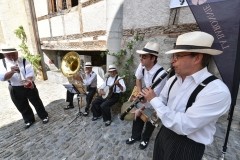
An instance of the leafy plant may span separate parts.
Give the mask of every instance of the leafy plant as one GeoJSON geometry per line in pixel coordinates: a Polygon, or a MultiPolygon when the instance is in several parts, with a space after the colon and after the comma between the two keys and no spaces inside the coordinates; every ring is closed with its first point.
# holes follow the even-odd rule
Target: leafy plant
{"type": "Polygon", "coordinates": [[[22,58],[25,58],[26,59],[32,64],[35,74],[38,74],[41,69],[40,60],[41,62],[41,56],[38,54],[31,54],[26,44],[27,40],[26,34],[24,30],[23,26],[19,26],[18,29],[14,30],[14,34],[21,40],[21,44],[19,46],[21,49],[21,51],[23,54],[22,58]]]}
{"type": "Polygon", "coordinates": [[[121,70],[118,70],[118,75],[120,76],[125,75],[125,80],[124,78],[125,84],[127,89],[125,93],[120,96],[119,102],[122,103],[126,102],[130,96],[133,89],[134,85],[132,85],[133,81],[135,83],[136,78],[134,72],[135,74],[135,70],[131,70],[132,66],[133,68],[134,56],[132,50],[133,52],[134,47],[138,41],[143,41],[144,37],[140,36],[139,33],[135,33],[137,34],[133,37],[133,40],[131,40],[126,44],[127,50],[125,49],[121,49],[119,52],[115,53],[110,53],[108,49],[104,52],[101,53],[101,56],[109,55],[113,56],[117,58],[117,61],[113,63],[121,70]]]}

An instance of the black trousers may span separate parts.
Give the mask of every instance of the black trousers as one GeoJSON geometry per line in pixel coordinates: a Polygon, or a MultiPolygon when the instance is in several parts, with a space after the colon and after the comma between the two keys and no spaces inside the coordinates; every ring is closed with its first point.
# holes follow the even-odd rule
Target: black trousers
{"type": "Polygon", "coordinates": [[[90,105],[92,101],[93,97],[96,92],[96,87],[92,88],[91,86],[86,97],[86,102],[87,102],[85,110],[86,112],[89,111],[90,105]]]}
{"type": "Polygon", "coordinates": [[[201,160],[203,156],[205,148],[205,144],[198,143],[188,138],[187,136],[179,135],[164,126],[162,126],[155,140],[153,156],[153,160],[201,160]]]}
{"type": "Polygon", "coordinates": [[[102,96],[101,96],[97,98],[93,101],[91,111],[92,109],[93,117],[98,117],[102,116],[104,122],[108,120],[111,120],[111,114],[110,107],[116,103],[117,102],[118,102],[120,94],[118,93],[113,93],[112,97],[110,99],[106,99],[108,100],[102,98],[102,96]]]}
{"type": "Polygon", "coordinates": [[[31,103],[34,107],[39,117],[42,119],[46,118],[48,115],[40,98],[39,95],[38,91],[35,84],[33,89],[27,88],[22,87],[24,86],[13,86],[9,85],[9,89],[11,98],[13,102],[19,111],[21,113],[25,123],[36,121],[35,120],[34,114],[30,106],[28,101],[32,102],[31,103]]]}
{"type": "Polygon", "coordinates": [[[131,138],[132,138],[136,140],[140,140],[149,141],[150,138],[155,128],[155,126],[153,126],[151,122],[146,122],[146,124],[144,132],[142,133],[144,126],[145,123],[141,118],[137,117],[136,120],[133,120],[132,130],[132,134],[131,138]]]}
{"type": "Polygon", "coordinates": [[[73,103],[73,101],[74,93],[71,93],[71,92],[67,90],[66,98],[66,102],[73,103]]]}
{"type": "MultiPolygon", "coordinates": [[[[90,87],[89,91],[86,97],[86,104],[87,102],[85,110],[87,112],[89,110],[91,102],[92,102],[93,97],[96,92],[96,87],[92,88],[90,87]]],[[[67,90],[66,98],[66,102],[73,103],[74,93],[71,93],[71,92],[67,90]]]]}

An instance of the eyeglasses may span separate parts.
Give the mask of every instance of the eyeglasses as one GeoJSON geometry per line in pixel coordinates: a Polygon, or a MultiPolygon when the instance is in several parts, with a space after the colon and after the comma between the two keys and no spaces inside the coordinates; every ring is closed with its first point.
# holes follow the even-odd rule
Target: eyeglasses
{"type": "Polygon", "coordinates": [[[189,54],[185,55],[173,55],[171,58],[176,61],[180,58],[183,57],[192,55],[193,54],[189,54]]]}
{"type": "Polygon", "coordinates": [[[149,58],[148,57],[147,55],[141,55],[140,53],[139,57],[143,59],[149,58]]]}

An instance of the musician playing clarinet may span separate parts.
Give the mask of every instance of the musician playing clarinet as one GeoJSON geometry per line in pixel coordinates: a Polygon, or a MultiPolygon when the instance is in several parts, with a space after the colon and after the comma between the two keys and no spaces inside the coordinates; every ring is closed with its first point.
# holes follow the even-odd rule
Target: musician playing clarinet
{"type": "Polygon", "coordinates": [[[111,106],[115,104],[119,100],[120,92],[124,92],[126,91],[126,87],[124,82],[123,79],[119,79],[119,77],[117,74],[117,70],[115,65],[109,65],[109,67],[108,71],[110,75],[101,86],[100,89],[100,94],[103,95],[110,94],[112,95],[108,98],[105,98],[105,99],[101,96],[94,100],[92,104],[92,108],[91,108],[93,115],[92,121],[95,121],[101,118],[103,118],[104,123],[105,121],[105,126],[109,126],[111,123],[112,122],[111,117],[111,112],[110,110],[111,106]],[[104,90],[105,86],[106,88],[108,86],[112,86],[112,92],[111,89],[109,93],[105,93],[104,90]]]}
{"type": "Polygon", "coordinates": [[[153,156],[153,160],[201,160],[204,154],[205,146],[213,142],[216,129],[215,125],[219,117],[227,112],[231,103],[231,96],[229,90],[225,84],[210,73],[207,68],[210,59],[212,55],[218,55],[222,53],[222,51],[211,49],[214,40],[213,36],[204,32],[196,31],[180,35],[177,39],[175,49],[166,52],[166,54],[172,54],[171,62],[176,74],[169,79],[158,97],[151,88],[144,90],[140,93],[144,97],[144,101],[148,100],[156,111],[163,124],[155,140],[153,156]]]}
{"type": "MultiPolygon", "coordinates": [[[[136,78],[136,85],[139,92],[143,91],[142,90],[142,84],[141,80],[143,79],[144,82],[146,87],[148,87],[160,77],[165,71],[162,66],[160,66],[157,62],[157,58],[159,57],[160,53],[159,54],[160,47],[157,43],[149,42],[148,42],[142,50],[135,51],[139,54],[141,63],[139,64],[138,69],[137,69],[135,74],[136,78]]],[[[137,141],[141,140],[139,147],[140,149],[144,149],[148,146],[149,140],[155,128],[155,126],[150,122],[149,121],[145,123],[140,117],[141,113],[145,108],[146,107],[142,104],[140,103],[136,105],[140,107],[132,113],[136,114],[135,115],[135,120],[133,121],[132,130],[132,136],[127,141],[126,139],[126,144],[132,144],[136,142],[137,141]],[[143,132],[144,124],[145,125],[145,129],[143,132]]],[[[154,89],[155,94],[158,95],[164,86],[166,82],[166,78],[160,82],[154,89]]],[[[152,108],[152,112],[154,111],[152,108]]]]}

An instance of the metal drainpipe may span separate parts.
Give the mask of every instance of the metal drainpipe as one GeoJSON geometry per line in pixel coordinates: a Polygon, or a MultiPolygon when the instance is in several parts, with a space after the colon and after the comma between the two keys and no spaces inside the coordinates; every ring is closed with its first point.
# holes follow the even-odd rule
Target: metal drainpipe
{"type": "MultiPolygon", "coordinates": [[[[40,40],[38,32],[37,24],[36,22],[35,11],[34,7],[33,0],[28,0],[28,2],[30,10],[31,19],[33,28],[33,32],[35,40],[36,47],[38,51],[38,52],[40,55],[42,57],[43,53],[40,46],[40,41],[38,40],[40,40]]],[[[43,80],[47,80],[46,69],[44,66],[44,63],[43,58],[41,58],[41,76],[43,80]]]]}

